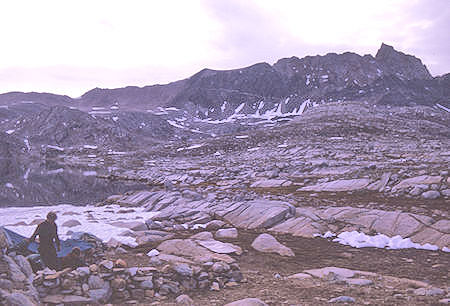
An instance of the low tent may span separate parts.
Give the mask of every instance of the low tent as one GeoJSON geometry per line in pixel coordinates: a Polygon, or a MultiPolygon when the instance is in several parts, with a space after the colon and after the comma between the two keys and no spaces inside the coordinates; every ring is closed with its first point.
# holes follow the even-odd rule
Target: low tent
{"type": "MultiPolygon", "coordinates": [[[[26,246],[27,242],[28,238],[21,235],[4,227],[0,227],[0,241],[3,240],[4,245],[6,243],[5,247],[0,243],[0,248],[6,247],[7,249],[14,250],[22,250],[26,247],[26,251],[33,253],[38,253],[38,243],[33,242],[26,246]]],[[[77,247],[83,252],[87,250],[92,249],[94,245],[83,240],[79,239],[69,239],[65,240],[61,240],[61,248],[59,252],[57,252],[57,257],[63,257],[69,254],[73,248],[77,247]]]]}

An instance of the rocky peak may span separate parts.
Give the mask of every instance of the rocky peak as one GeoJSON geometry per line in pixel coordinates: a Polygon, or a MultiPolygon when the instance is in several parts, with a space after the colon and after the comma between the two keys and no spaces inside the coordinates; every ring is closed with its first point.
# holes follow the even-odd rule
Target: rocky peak
{"type": "Polygon", "coordinates": [[[395,75],[403,79],[431,79],[432,77],[425,65],[422,64],[421,60],[411,55],[408,55],[401,52],[395,50],[392,46],[382,43],[382,44],[375,57],[376,61],[382,67],[385,74],[395,75]]]}

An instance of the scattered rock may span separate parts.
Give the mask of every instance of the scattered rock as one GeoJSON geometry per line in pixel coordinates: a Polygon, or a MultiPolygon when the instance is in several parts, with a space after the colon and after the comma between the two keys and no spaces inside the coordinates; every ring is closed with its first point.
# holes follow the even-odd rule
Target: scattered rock
{"type": "Polygon", "coordinates": [[[237,239],[238,237],[238,230],[235,228],[228,228],[226,229],[220,229],[216,231],[215,235],[216,239],[237,239]]]}
{"type": "Polygon", "coordinates": [[[263,233],[265,234],[260,234],[252,243],[251,245],[255,250],[266,253],[276,253],[282,256],[295,256],[294,252],[289,248],[283,245],[276,240],[272,235],[263,233]]]}
{"type": "Polygon", "coordinates": [[[227,304],[224,306],[267,306],[267,304],[257,298],[246,298],[244,299],[238,300],[227,304]]]}
{"type": "Polygon", "coordinates": [[[340,297],[333,298],[328,301],[330,303],[355,303],[355,299],[353,297],[345,296],[338,296],[340,297]]]}

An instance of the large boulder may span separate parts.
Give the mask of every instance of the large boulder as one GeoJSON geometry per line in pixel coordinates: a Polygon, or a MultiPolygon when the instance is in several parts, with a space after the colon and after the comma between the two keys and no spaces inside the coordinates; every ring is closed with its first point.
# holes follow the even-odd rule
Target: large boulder
{"type": "Polygon", "coordinates": [[[329,182],[321,183],[311,186],[304,187],[299,189],[301,191],[311,191],[320,192],[324,191],[331,192],[340,192],[360,190],[363,189],[369,185],[371,181],[370,179],[363,178],[361,179],[339,180],[329,182]]]}
{"type": "Polygon", "coordinates": [[[438,184],[441,182],[442,178],[441,176],[437,176],[421,175],[423,176],[419,176],[410,178],[403,180],[392,188],[392,192],[396,192],[402,190],[412,187],[416,185],[421,185],[438,184]]]}
{"type": "Polygon", "coordinates": [[[234,262],[234,259],[226,254],[221,254],[215,253],[204,247],[199,245],[197,242],[202,242],[200,241],[195,241],[191,239],[173,239],[171,240],[167,240],[162,243],[156,248],[161,252],[166,254],[178,256],[185,257],[196,262],[206,262],[215,260],[224,261],[228,263],[234,262]]]}
{"type": "Polygon", "coordinates": [[[253,201],[236,203],[225,209],[223,213],[223,218],[230,223],[239,228],[251,229],[262,228],[267,228],[281,222],[286,219],[286,218],[295,214],[295,208],[291,205],[285,202],[264,200],[257,200],[253,201]]]}
{"type": "Polygon", "coordinates": [[[260,234],[253,242],[251,246],[256,250],[261,252],[268,253],[276,253],[282,256],[295,256],[294,252],[289,248],[283,245],[276,240],[272,235],[263,233],[265,234],[260,234]]]}

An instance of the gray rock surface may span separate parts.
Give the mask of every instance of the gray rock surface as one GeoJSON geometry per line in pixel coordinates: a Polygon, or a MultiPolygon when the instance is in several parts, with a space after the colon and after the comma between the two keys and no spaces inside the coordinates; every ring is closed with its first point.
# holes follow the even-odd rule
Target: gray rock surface
{"type": "Polygon", "coordinates": [[[276,253],[282,256],[295,256],[294,252],[289,248],[285,246],[280,243],[272,236],[268,234],[260,234],[259,236],[255,238],[251,245],[254,249],[260,252],[269,253],[276,253]]]}

